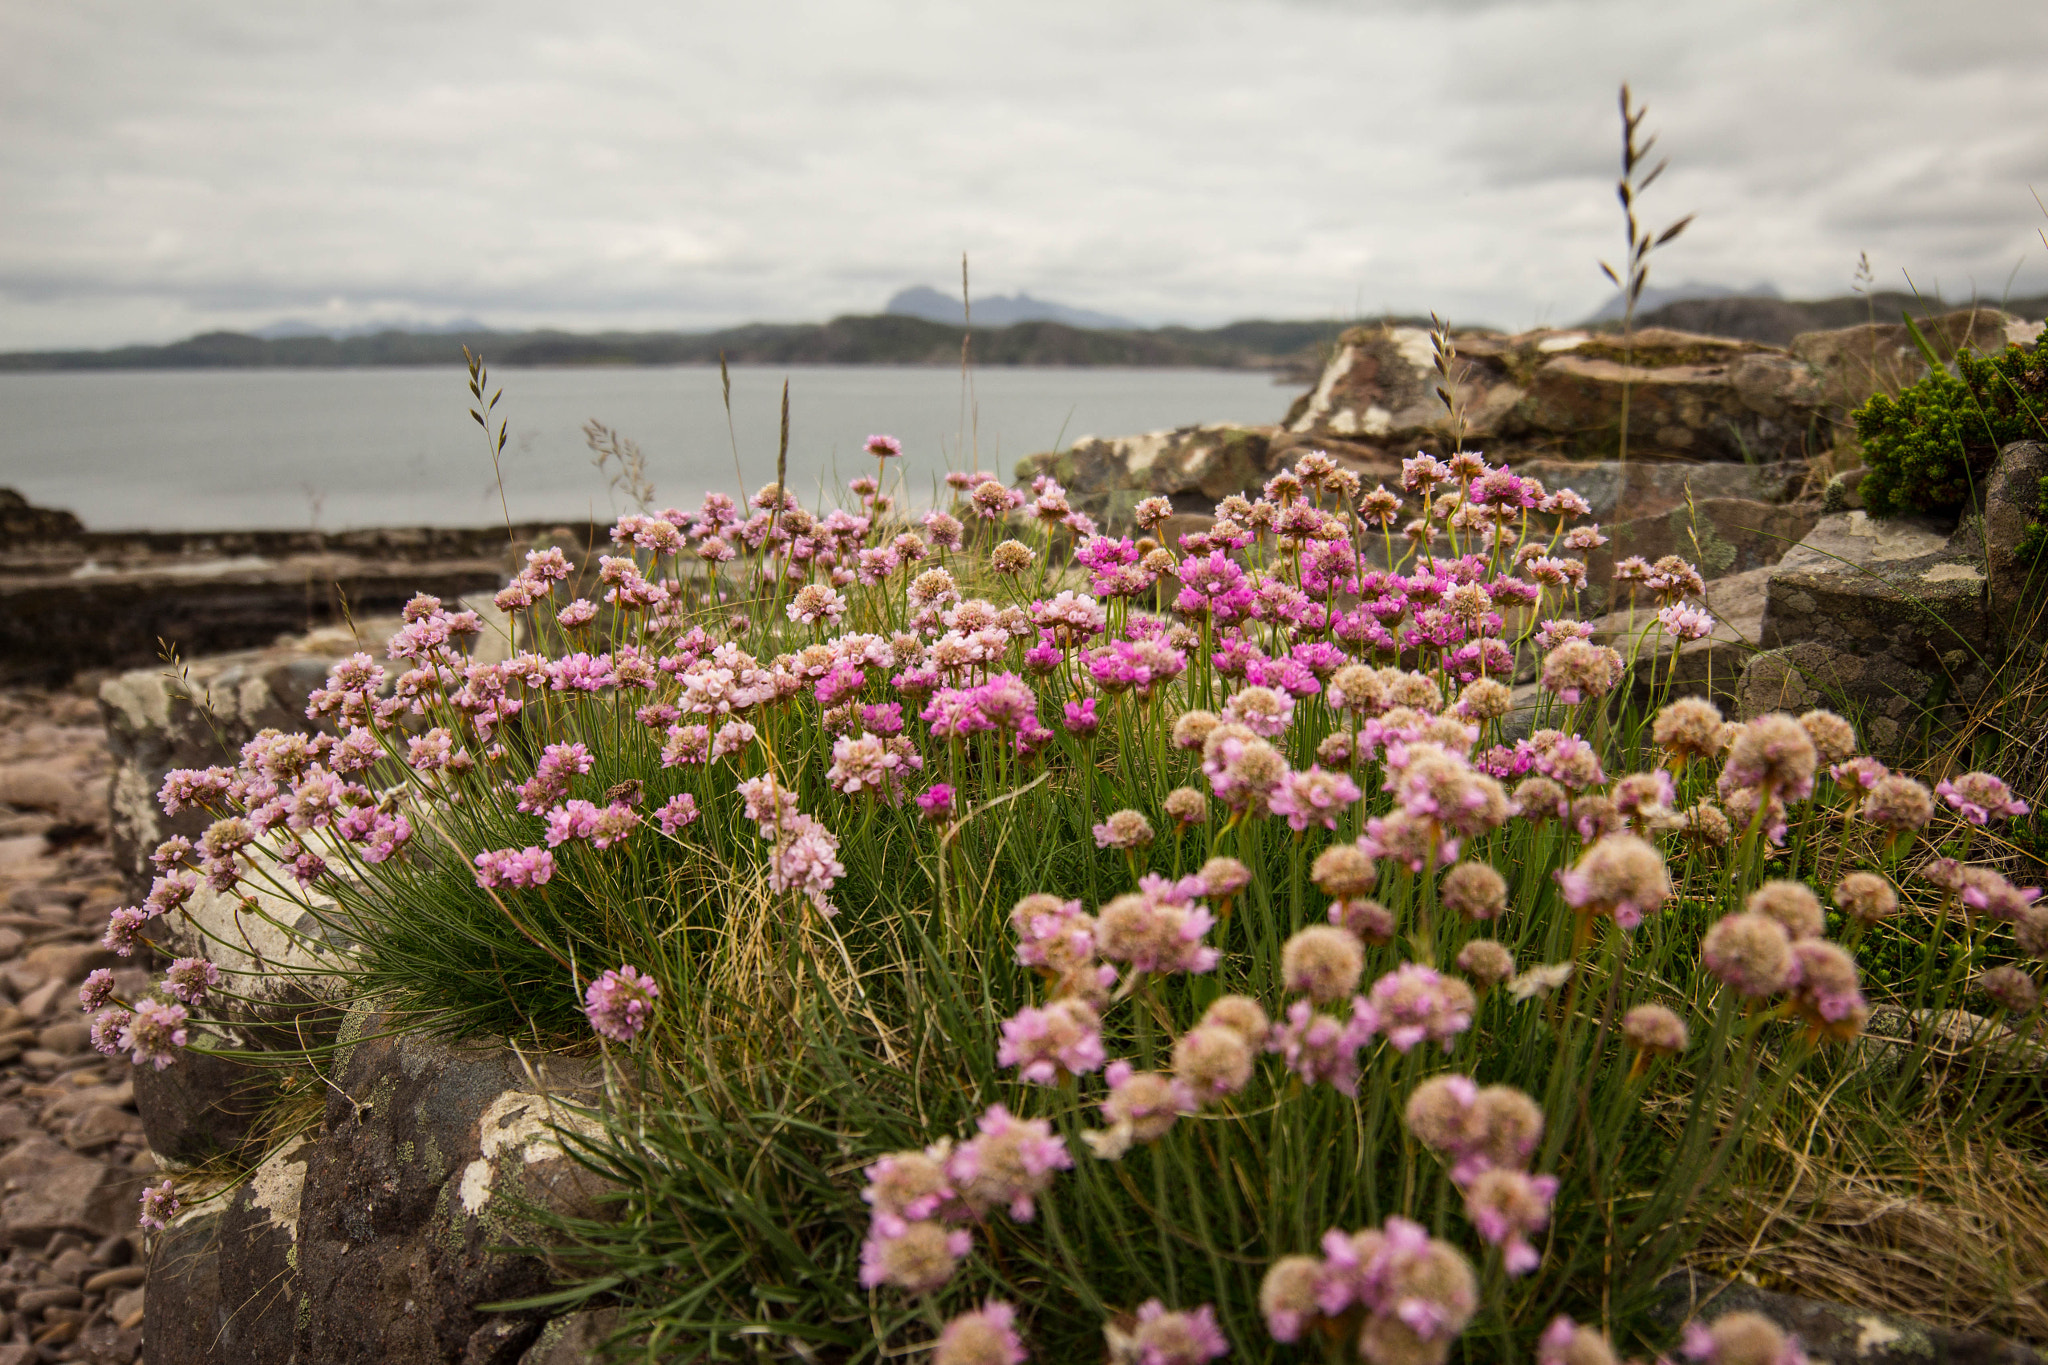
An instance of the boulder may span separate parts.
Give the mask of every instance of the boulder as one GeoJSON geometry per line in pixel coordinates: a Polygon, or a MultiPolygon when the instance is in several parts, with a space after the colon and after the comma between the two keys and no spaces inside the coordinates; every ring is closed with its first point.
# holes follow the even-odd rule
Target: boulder
{"type": "Polygon", "coordinates": [[[1651,1313],[1674,1338],[1684,1323],[1697,1317],[1709,1322],[1732,1312],[1755,1312],[1798,1338],[1807,1358],[1817,1365],[2044,1365],[2045,1357],[2028,1346],[1984,1332],[1943,1328],[1822,1300],[1767,1291],[1739,1281],[1720,1283],[1692,1270],[1680,1270],[1661,1282],[1651,1313]]]}
{"type": "Polygon", "coordinates": [[[1673,661],[1674,639],[1657,625],[1653,609],[1640,608],[1633,613],[1624,608],[1595,620],[1595,642],[1613,646],[1632,662],[1633,687],[1646,698],[1667,687],[1669,696],[1700,695],[1725,704],[1736,702],[1744,670],[1755,653],[1765,605],[1765,595],[1771,570],[1767,566],[1707,582],[1702,605],[1715,617],[1715,629],[1704,638],[1679,644],[1673,661]]]}
{"type": "MultiPolygon", "coordinates": [[[[1927,364],[1904,322],[1882,322],[1801,334],[1792,340],[1787,351],[1812,371],[1823,403],[1838,422],[1877,392],[1894,393],[1926,376],[1927,364]]],[[[1946,363],[1963,348],[1982,354],[2013,344],[2032,345],[2042,326],[1990,308],[1968,308],[1917,321],[1916,325],[1931,349],[1946,363]]]]}
{"type": "Polygon", "coordinates": [[[1814,504],[1776,504],[1741,498],[1710,497],[1604,528],[1610,542],[1586,555],[1589,576],[1586,607],[1596,610],[1611,600],[1613,566],[1625,558],[1638,557],[1651,562],[1673,554],[1693,564],[1707,580],[1744,575],[1775,565],[1814,528],[1821,514],[1814,504]]]}
{"type": "Polygon", "coordinates": [[[617,1328],[618,1312],[611,1309],[599,1309],[568,1314],[550,1321],[520,1359],[520,1365],[588,1365],[602,1359],[602,1346],[617,1328]]]}
{"type": "Polygon", "coordinates": [[[1222,497],[1260,487],[1276,467],[1270,456],[1274,427],[1192,426],[1122,438],[1081,437],[1065,450],[1029,456],[1017,465],[1017,478],[1022,483],[1042,474],[1056,478],[1067,491],[1072,506],[1094,518],[1106,530],[1128,530],[1136,503],[1146,497],[1163,496],[1173,500],[1178,510],[1205,512],[1222,497]]]}
{"type": "Polygon", "coordinates": [[[1761,643],[1768,649],[1812,641],[1867,658],[1884,655],[1916,668],[1960,671],[1982,658],[1991,642],[1985,577],[1980,563],[1940,525],[1907,519],[1877,521],[1859,511],[1823,516],[1806,537],[1780,560],[1770,581],[1761,643]]]}
{"type": "MultiPolygon", "coordinates": [[[[219,1230],[224,1213],[214,1205],[185,1212],[159,1237],[150,1266],[148,1290],[144,1298],[143,1334],[149,1365],[210,1365],[214,1362],[258,1359],[252,1355],[234,1350],[238,1305],[224,1304],[219,1285],[221,1250],[219,1230]]],[[[287,1361],[289,1354],[272,1359],[287,1361]]]]}
{"type": "Polygon", "coordinates": [[[1917,728],[1936,683],[1936,676],[1883,653],[1867,656],[1812,640],[1753,654],[1737,681],[1736,716],[1743,720],[1778,710],[1797,714],[1818,706],[1836,710],[1855,721],[1867,751],[1884,761],[1897,762],[1912,758],[1916,746],[1917,728]]]}
{"type": "Polygon", "coordinates": [[[1592,521],[1606,525],[1662,516],[1693,501],[1732,499],[1768,503],[1782,502],[1797,495],[1807,466],[1800,461],[1756,465],[1648,460],[1573,461],[1539,457],[1512,461],[1516,472],[1539,479],[1550,489],[1570,488],[1589,501],[1592,521]]]}
{"type": "MultiPolygon", "coordinates": [[[[1647,328],[1626,343],[1615,334],[1546,330],[1510,336],[1483,332],[1457,335],[1453,376],[1468,445],[1500,459],[1544,453],[1583,458],[1611,457],[1619,448],[1622,390],[1628,388],[1630,454],[1709,461],[1776,461],[1804,454],[1819,407],[1819,391],[1807,366],[1776,347],[1647,328]]],[[[1326,443],[1357,461],[1397,458],[1418,448],[1447,450],[1455,429],[1441,397],[1430,332],[1413,327],[1373,327],[1345,332],[1313,388],[1297,400],[1283,423],[1289,444],[1302,440],[1326,443]]]]}

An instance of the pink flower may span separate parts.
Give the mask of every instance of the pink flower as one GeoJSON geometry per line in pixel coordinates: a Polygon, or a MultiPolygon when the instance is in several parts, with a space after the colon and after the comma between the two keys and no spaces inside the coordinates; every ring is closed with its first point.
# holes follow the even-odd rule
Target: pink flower
{"type": "Polygon", "coordinates": [[[1522,1171],[1496,1168],[1478,1174],[1465,1188],[1465,1211],[1485,1242],[1502,1248],[1504,1267],[1511,1276],[1526,1274],[1540,1264],[1541,1257],[1526,1238],[1548,1224],[1551,1203],[1560,1185],[1556,1176],[1547,1175],[1532,1176],[1522,1171]]]}
{"type": "MultiPolygon", "coordinates": [[[[184,1004],[198,1004],[203,1002],[211,988],[219,984],[221,974],[217,965],[202,958],[187,957],[176,960],[166,971],[165,991],[184,1004]]],[[[98,1005],[87,1005],[89,1010],[98,1005]]]]}
{"type": "Polygon", "coordinates": [[[1285,774],[1269,798],[1269,808],[1274,814],[1285,816],[1292,830],[1305,831],[1312,822],[1327,830],[1334,830],[1338,819],[1346,807],[1359,800],[1362,794],[1356,784],[1345,774],[1326,771],[1318,765],[1305,770],[1285,774]]]}
{"type": "Polygon", "coordinates": [[[868,454],[879,459],[902,456],[903,448],[900,440],[890,435],[876,434],[868,436],[864,447],[868,454]]]}
{"type": "Polygon", "coordinates": [[[1071,1168],[1074,1162],[1063,1141],[1054,1136],[1047,1120],[1018,1120],[1001,1104],[991,1105],[978,1122],[979,1135],[955,1147],[946,1161],[947,1178],[968,1208],[978,1217],[997,1207],[1006,1207],[1012,1219],[1030,1222],[1035,1216],[1034,1197],[1049,1188],[1055,1172],[1071,1168]]]}
{"type": "Polygon", "coordinates": [[[1136,1349],[1138,1365],[1201,1365],[1229,1354],[1229,1345],[1217,1322],[1213,1307],[1205,1304],[1190,1312],[1169,1312],[1159,1299],[1151,1299],[1140,1305],[1131,1339],[1136,1349]]]}
{"type": "Polygon", "coordinates": [[[603,972],[588,985],[585,998],[585,1013],[594,1031],[616,1042],[629,1043],[644,1029],[661,992],[653,977],[638,972],[630,964],[603,972]]]}
{"type": "Polygon", "coordinates": [[[1358,1076],[1358,1053],[1378,1029],[1378,1018],[1366,1000],[1356,998],[1349,1019],[1315,1012],[1310,1002],[1303,1000],[1290,1005],[1286,1022],[1275,1026],[1266,1050],[1281,1055],[1284,1065],[1306,1084],[1328,1083],[1346,1095],[1355,1094],[1358,1076]]]}
{"type": "Polygon", "coordinates": [[[1021,1080],[1037,1084],[1056,1085],[1063,1075],[1086,1074],[1100,1069],[1106,1059],[1100,1033],[1100,1021],[1093,1008],[1082,1000],[1069,997],[1052,1000],[1043,1008],[1027,1006],[1003,1024],[997,1059],[1000,1066],[1018,1066],[1021,1080]]]}
{"type": "Polygon", "coordinates": [[[1438,1040],[1446,1053],[1451,1052],[1456,1036],[1470,1028],[1476,1002],[1469,987],[1455,978],[1445,977],[1429,967],[1406,963],[1375,981],[1368,994],[1375,1027],[1397,1051],[1405,1053],[1426,1039],[1438,1040]]]}
{"type": "Polygon", "coordinates": [[[502,886],[523,889],[544,885],[551,879],[554,869],[553,854],[546,849],[530,846],[523,850],[505,849],[488,851],[475,855],[476,884],[487,889],[502,886]]]}
{"type": "Polygon", "coordinates": [[[936,783],[913,799],[926,819],[934,821],[944,820],[950,815],[954,801],[955,793],[951,785],[944,783],[936,783]]]}
{"type": "Polygon", "coordinates": [[[156,1186],[145,1186],[139,1201],[141,1207],[138,1222],[144,1228],[159,1232],[166,1230],[169,1221],[180,1212],[181,1202],[176,1193],[173,1181],[166,1179],[156,1186]]]}
{"type": "Polygon", "coordinates": [[[183,1005],[155,1000],[144,1000],[137,1003],[121,1032],[118,1047],[130,1052],[135,1065],[153,1063],[156,1070],[161,1071],[176,1061],[176,1051],[186,1046],[188,1034],[185,1025],[189,1015],[183,1005]]]}
{"type": "Polygon", "coordinates": [[[1944,780],[1937,784],[1935,792],[1972,824],[1982,826],[1992,817],[2016,817],[2026,815],[2030,808],[2025,801],[2013,797],[2003,780],[1990,773],[1980,771],[1966,774],[1952,781],[1944,780]]]}
{"type": "Polygon", "coordinates": [[[700,814],[693,796],[688,793],[680,793],[672,798],[657,810],[656,817],[664,834],[673,837],[681,829],[695,822],[700,814]]]}

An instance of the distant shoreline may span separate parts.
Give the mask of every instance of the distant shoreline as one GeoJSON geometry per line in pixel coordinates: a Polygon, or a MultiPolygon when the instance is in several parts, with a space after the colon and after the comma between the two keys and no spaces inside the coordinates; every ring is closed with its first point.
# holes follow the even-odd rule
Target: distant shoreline
{"type": "MultiPolygon", "coordinates": [[[[347,338],[316,336],[269,338],[218,331],[159,346],[128,346],[99,350],[49,350],[0,353],[0,373],[130,370],[183,371],[204,370],[402,368],[460,364],[464,346],[505,367],[782,365],[882,365],[902,367],[959,367],[963,329],[902,314],[839,318],[823,324],[757,324],[705,333],[656,332],[579,334],[552,330],[513,332],[486,330],[422,333],[395,330],[347,338]]],[[[1269,370],[1293,376],[1319,366],[1326,349],[1351,322],[1242,322],[1208,330],[1182,327],[1098,331],[1046,320],[971,330],[970,356],[977,365],[1007,367],[1095,367],[1269,370]]]]}

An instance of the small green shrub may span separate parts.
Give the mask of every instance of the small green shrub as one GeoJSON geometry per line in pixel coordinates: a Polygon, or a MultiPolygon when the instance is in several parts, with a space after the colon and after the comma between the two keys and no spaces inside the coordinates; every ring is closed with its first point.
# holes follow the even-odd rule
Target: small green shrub
{"type": "Polygon", "coordinates": [[[1879,392],[1852,415],[1868,469],[1860,488],[1869,512],[1880,517],[1959,511],[1970,499],[1972,487],[2006,443],[2048,433],[2048,351],[2037,345],[2031,353],[2014,344],[1987,358],[1960,351],[1953,371],[1939,367],[1894,397],[1879,392]]]}

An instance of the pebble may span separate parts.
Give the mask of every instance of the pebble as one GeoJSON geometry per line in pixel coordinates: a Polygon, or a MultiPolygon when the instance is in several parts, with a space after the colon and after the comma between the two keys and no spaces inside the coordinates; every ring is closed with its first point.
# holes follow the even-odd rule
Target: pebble
{"type": "Polygon", "coordinates": [[[114,966],[125,995],[146,987],[147,963],[113,958],[98,943],[107,913],[126,899],[104,843],[102,791],[110,766],[93,704],[88,696],[0,688],[0,1166],[8,1172],[0,1190],[0,1365],[71,1361],[126,1365],[143,1359],[140,1335],[147,1273],[146,1241],[134,1223],[133,1191],[158,1171],[144,1141],[126,1059],[104,1059],[90,1048],[90,1024],[79,1012],[75,993],[85,974],[98,966],[114,966]],[[122,1188],[112,1228],[101,1213],[66,1227],[65,1204],[112,1184],[122,1188]],[[55,849],[42,837],[57,819],[51,807],[62,807],[62,819],[97,830],[55,849]],[[34,1222],[13,1224],[10,1212],[34,1222]]]}

